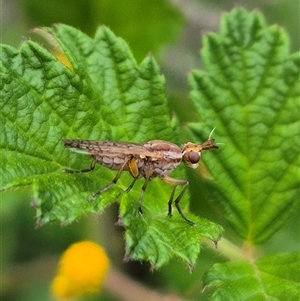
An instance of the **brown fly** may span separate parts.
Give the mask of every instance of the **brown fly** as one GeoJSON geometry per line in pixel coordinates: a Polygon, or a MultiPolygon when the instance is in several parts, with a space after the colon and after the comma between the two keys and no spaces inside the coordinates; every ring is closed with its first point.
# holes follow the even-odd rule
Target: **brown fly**
{"type": "Polygon", "coordinates": [[[176,208],[184,220],[190,224],[195,224],[185,217],[179,205],[180,201],[188,187],[189,183],[187,180],[175,179],[168,175],[183,161],[188,167],[195,168],[198,166],[202,151],[217,149],[218,147],[214,142],[210,135],[208,140],[201,144],[196,144],[189,142],[185,143],[180,147],[170,142],[159,140],[154,140],[141,144],[105,141],[85,140],[62,140],[66,147],[75,152],[83,154],[90,155],[93,159],[90,168],[81,170],[70,170],[66,169],[65,172],[72,173],[82,173],[94,170],[96,163],[112,170],[116,170],[117,174],[111,182],[103,188],[92,195],[94,199],[115,184],[116,184],[123,171],[128,171],[134,179],[125,192],[129,192],[134,185],[137,179],[142,177],[145,178],[141,191],[138,203],[139,212],[142,214],[142,205],[143,195],[149,182],[153,178],[158,177],[165,182],[174,186],[168,202],[168,216],[172,216],[172,205],[175,193],[176,186],[183,186],[182,190],[174,201],[176,208]]]}

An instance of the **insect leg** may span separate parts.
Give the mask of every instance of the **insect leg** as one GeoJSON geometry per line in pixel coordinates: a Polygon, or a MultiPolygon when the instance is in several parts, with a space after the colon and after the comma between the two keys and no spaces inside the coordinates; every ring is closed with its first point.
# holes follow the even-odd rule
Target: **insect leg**
{"type": "Polygon", "coordinates": [[[130,158],[126,158],[123,164],[117,173],[114,179],[108,184],[105,187],[98,191],[93,194],[92,196],[93,200],[95,198],[107,190],[115,184],[116,184],[120,177],[127,163],[130,158]]]}
{"type": "Polygon", "coordinates": [[[144,193],[146,189],[147,185],[149,181],[149,178],[146,178],[144,183],[141,189],[141,191],[138,203],[138,209],[140,214],[143,214],[142,207],[142,202],[144,193]]]}
{"type": "Polygon", "coordinates": [[[175,193],[176,187],[178,186],[174,186],[172,190],[172,192],[169,199],[168,204],[168,216],[171,217],[172,215],[172,206],[173,200],[175,193]]]}
{"type": "Polygon", "coordinates": [[[132,182],[126,190],[127,193],[131,190],[135,183],[139,175],[139,170],[137,162],[135,158],[133,157],[131,157],[128,161],[128,165],[129,171],[132,176],[135,179],[132,182]]]}
{"type": "Polygon", "coordinates": [[[138,178],[134,178],[134,179],[126,190],[127,193],[132,189],[137,179],[138,178]]]}
{"type": "Polygon", "coordinates": [[[87,169],[77,170],[63,169],[64,172],[69,173],[82,173],[89,172],[94,170],[96,164],[96,160],[93,160],[91,164],[90,168],[87,169]]]}
{"type": "Polygon", "coordinates": [[[195,223],[186,218],[181,209],[179,205],[179,203],[180,201],[187,189],[189,184],[189,182],[185,180],[175,179],[168,176],[162,176],[161,179],[165,182],[169,184],[174,186],[168,204],[168,216],[172,216],[172,205],[175,193],[176,187],[180,185],[181,186],[183,186],[183,188],[179,195],[177,197],[174,202],[177,209],[182,218],[187,222],[192,225],[195,223]]]}
{"type": "Polygon", "coordinates": [[[146,171],[145,177],[145,181],[141,189],[141,191],[138,203],[138,209],[140,214],[143,214],[142,209],[142,202],[144,193],[149,182],[152,174],[153,174],[153,170],[154,169],[150,168],[146,171]]]}

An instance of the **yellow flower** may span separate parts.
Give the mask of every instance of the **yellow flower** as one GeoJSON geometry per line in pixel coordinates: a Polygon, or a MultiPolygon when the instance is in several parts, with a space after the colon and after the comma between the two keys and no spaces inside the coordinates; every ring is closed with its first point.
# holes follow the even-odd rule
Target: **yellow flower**
{"type": "Polygon", "coordinates": [[[90,241],[85,241],[76,243],[67,249],[60,259],[58,272],[52,283],[52,291],[54,296],[61,298],[67,298],[82,295],[88,293],[96,293],[100,288],[107,273],[109,265],[109,260],[103,248],[96,244],[90,241]]]}

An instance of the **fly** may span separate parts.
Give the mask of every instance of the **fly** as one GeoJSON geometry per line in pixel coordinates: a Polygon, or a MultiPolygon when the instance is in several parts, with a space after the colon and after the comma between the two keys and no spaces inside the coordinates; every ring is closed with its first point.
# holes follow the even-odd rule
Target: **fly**
{"type": "Polygon", "coordinates": [[[201,144],[196,144],[189,142],[185,143],[180,147],[172,143],[161,140],[152,140],[142,144],[120,142],[85,140],[63,140],[64,145],[72,151],[83,154],[90,155],[93,159],[89,168],[80,170],[73,170],[65,169],[64,171],[70,173],[83,173],[92,171],[97,163],[112,170],[116,170],[117,174],[111,182],[103,188],[93,194],[91,198],[95,198],[117,183],[123,171],[128,171],[134,179],[126,190],[128,193],[135,184],[136,180],[143,177],[145,180],[141,190],[138,202],[138,210],[142,215],[142,202],[144,193],[150,180],[156,177],[173,186],[174,186],[168,202],[168,216],[172,217],[172,206],[173,200],[178,211],[182,218],[191,225],[195,224],[185,217],[179,205],[181,199],[186,191],[189,184],[188,180],[176,179],[168,176],[181,162],[185,163],[188,167],[197,168],[203,150],[211,150],[219,148],[215,143],[215,139],[212,139],[210,135],[208,140],[201,144]],[[184,187],[174,201],[175,191],[177,186],[184,187]]]}

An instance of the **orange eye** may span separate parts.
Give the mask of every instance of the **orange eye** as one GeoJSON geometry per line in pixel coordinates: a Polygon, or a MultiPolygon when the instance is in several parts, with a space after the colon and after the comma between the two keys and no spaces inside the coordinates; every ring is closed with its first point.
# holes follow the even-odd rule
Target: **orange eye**
{"type": "Polygon", "coordinates": [[[200,154],[197,152],[189,152],[188,154],[188,158],[191,163],[194,164],[198,163],[200,159],[200,154]]]}

